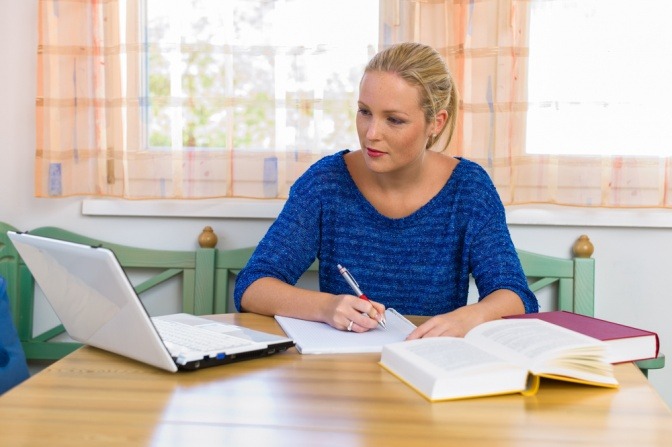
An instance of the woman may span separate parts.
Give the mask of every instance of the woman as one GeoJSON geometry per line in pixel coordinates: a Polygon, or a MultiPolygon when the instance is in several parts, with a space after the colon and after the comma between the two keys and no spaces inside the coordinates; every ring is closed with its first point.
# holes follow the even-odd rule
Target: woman
{"type": "Polygon", "coordinates": [[[475,163],[428,149],[446,132],[446,148],[456,124],[458,96],[446,66],[438,52],[420,43],[401,43],[379,53],[369,62],[361,79],[356,122],[361,150],[345,150],[316,162],[292,186],[286,205],[237,279],[234,297],[238,310],[325,322],[338,329],[362,332],[375,329],[387,306],[405,314],[433,316],[411,333],[409,339],[433,336],[461,336],[478,324],[507,315],[539,311],[537,300],[529,289],[506,225],[504,207],[487,173],[475,163]],[[319,276],[320,291],[304,290],[293,285],[317,257],[320,261],[319,276]],[[371,301],[359,299],[339,272],[339,264],[347,267],[371,301]],[[479,302],[467,305],[470,273],[479,291],[479,302]]]}

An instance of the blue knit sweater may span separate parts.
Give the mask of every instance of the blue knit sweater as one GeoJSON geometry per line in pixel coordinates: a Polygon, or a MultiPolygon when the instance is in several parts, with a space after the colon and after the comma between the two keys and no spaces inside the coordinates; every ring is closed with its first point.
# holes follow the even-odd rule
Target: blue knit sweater
{"type": "Polygon", "coordinates": [[[293,285],[315,259],[319,259],[319,286],[322,291],[335,294],[352,294],[352,290],[338,272],[337,263],[348,268],[368,297],[404,314],[431,316],[448,312],[465,305],[468,297],[469,275],[473,276],[481,298],[498,289],[510,289],[522,299],[527,313],[538,311],[537,299],[529,289],[506,224],[504,208],[489,175],[478,165],[465,159],[461,159],[445,186],[426,205],[407,217],[394,219],[381,215],[362,195],[348,172],[344,159],[346,150],[322,159],[309,168],[292,186],[289,197],[282,211],[258,246],[248,264],[239,274],[235,284],[234,299],[238,311],[243,293],[256,280],[263,277],[273,277],[293,285]]]}

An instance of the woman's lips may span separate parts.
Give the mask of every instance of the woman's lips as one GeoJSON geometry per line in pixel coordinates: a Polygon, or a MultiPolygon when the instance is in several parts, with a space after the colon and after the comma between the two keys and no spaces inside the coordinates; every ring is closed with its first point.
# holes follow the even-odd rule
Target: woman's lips
{"type": "Polygon", "coordinates": [[[367,150],[367,154],[371,157],[380,157],[386,154],[383,152],[376,150],[372,148],[367,147],[366,150],[367,150]]]}

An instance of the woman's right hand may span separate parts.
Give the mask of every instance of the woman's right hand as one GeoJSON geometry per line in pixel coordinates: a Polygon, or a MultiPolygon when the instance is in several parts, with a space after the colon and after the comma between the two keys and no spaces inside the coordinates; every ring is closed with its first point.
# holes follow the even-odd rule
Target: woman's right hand
{"type": "Polygon", "coordinates": [[[280,315],[312,321],[320,321],[326,323],[339,330],[350,330],[356,332],[365,332],[377,327],[379,321],[384,315],[386,306],[377,302],[361,299],[353,295],[345,294],[338,295],[296,287],[274,278],[265,277],[259,279],[250,285],[243,295],[241,302],[241,310],[271,316],[280,315]]]}
{"type": "Polygon", "coordinates": [[[362,333],[377,328],[379,322],[384,315],[385,311],[385,307],[383,304],[373,301],[361,299],[353,295],[341,294],[343,295],[334,295],[334,299],[328,307],[325,316],[325,322],[337,329],[362,333]]]}

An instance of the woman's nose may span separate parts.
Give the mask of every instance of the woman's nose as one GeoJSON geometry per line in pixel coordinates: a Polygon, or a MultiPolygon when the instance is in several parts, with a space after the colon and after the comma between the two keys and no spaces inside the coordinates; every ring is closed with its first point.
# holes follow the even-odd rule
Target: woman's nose
{"type": "Polygon", "coordinates": [[[366,137],[370,140],[374,140],[378,139],[380,135],[379,126],[378,120],[372,119],[371,119],[368,124],[366,135],[366,137]]]}

